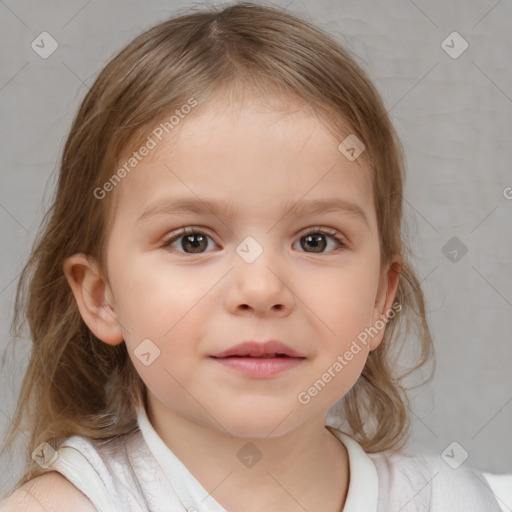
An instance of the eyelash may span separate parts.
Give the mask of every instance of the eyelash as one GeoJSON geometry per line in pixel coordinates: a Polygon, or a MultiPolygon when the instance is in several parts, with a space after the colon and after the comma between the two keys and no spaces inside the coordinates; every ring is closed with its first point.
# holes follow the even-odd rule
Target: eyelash
{"type": "MultiPolygon", "coordinates": [[[[332,237],[340,246],[326,253],[316,253],[317,254],[326,254],[347,247],[345,238],[335,229],[317,226],[317,227],[308,228],[308,230],[300,235],[299,239],[312,234],[317,234],[326,235],[332,237]]],[[[208,234],[201,230],[201,228],[192,226],[188,226],[183,228],[169,239],[163,242],[160,248],[169,249],[172,244],[181,237],[192,234],[203,234],[212,239],[208,234]]],[[[193,253],[188,253],[179,251],[175,251],[180,254],[185,255],[193,255],[193,253]]],[[[204,253],[195,253],[198,254],[206,254],[204,253]]],[[[316,254],[314,253],[308,253],[311,254],[316,254]]]]}

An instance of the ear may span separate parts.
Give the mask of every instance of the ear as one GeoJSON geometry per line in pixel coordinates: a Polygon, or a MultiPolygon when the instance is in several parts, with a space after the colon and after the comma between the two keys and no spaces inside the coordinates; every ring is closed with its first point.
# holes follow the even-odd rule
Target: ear
{"type": "Polygon", "coordinates": [[[396,310],[392,308],[399,282],[401,266],[403,260],[401,255],[395,255],[387,265],[383,269],[381,273],[375,304],[372,327],[378,331],[377,334],[370,339],[370,351],[375,349],[379,346],[383,339],[386,327],[379,328],[382,324],[382,322],[387,323],[390,310],[396,315],[396,310]]]}
{"type": "Polygon", "coordinates": [[[115,311],[111,305],[112,295],[108,284],[101,272],[99,266],[93,257],[82,254],[74,254],[66,259],[63,265],[65,275],[73,293],[83,320],[96,337],[108,344],[115,345],[124,341],[123,333],[115,311]]]}

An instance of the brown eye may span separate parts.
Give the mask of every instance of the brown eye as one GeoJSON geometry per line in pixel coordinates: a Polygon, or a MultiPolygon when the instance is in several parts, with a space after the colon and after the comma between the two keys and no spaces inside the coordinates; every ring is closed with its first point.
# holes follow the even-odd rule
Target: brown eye
{"type": "Polygon", "coordinates": [[[322,234],[311,234],[301,238],[301,247],[305,250],[308,246],[314,250],[311,252],[323,252],[327,246],[326,236],[322,234]]]}
{"type": "Polygon", "coordinates": [[[202,254],[208,246],[208,240],[212,240],[207,235],[199,231],[188,228],[189,229],[184,229],[163,244],[161,248],[169,248],[176,245],[174,248],[179,252],[187,254],[202,254]]]}
{"type": "Polygon", "coordinates": [[[335,249],[345,246],[343,240],[337,231],[333,230],[327,230],[323,228],[314,228],[300,238],[300,242],[301,248],[310,253],[315,253],[319,254],[324,253],[329,244],[329,239],[333,239],[336,243],[335,249]]]}
{"type": "Polygon", "coordinates": [[[185,236],[181,238],[181,248],[183,248],[185,252],[199,253],[203,251],[208,245],[206,236],[200,233],[196,233],[194,234],[190,234],[185,236]],[[190,251],[187,250],[190,249],[190,251]]]}

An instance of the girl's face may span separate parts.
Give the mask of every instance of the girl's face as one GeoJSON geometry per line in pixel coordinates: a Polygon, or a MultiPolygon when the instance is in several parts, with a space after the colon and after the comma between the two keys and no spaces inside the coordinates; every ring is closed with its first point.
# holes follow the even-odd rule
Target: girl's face
{"type": "MultiPolygon", "coordinates": [[[[329,407],[348,392],[360,375],[370,350],[377,347],[384,333],[381,316],[390,310],[398,277],[386,268],[381,273],[377,223],[369,171],[363,165],[364,154],[352,162],[337,148],[341,141],[334,138],[317,118],[303,110],[272,112],[252,100],[235,107],[220,101],[198,107],[163,139],[136,164],[116,190],[119,200],[107,244],[108,295],[119,330],[118,342],[124,340],[132,361],[148,389],[149,407],[237,436],[258,437],[281,435],[315,417],[324,419],[329,407]],[[277,373],[247,374],[212,356],[246,341],[262,342],[275,339],[304,356],[277,373]],[[377,335],[368,336],[368,328],[379,324],[377,335]],[[179,233],[186,226],[189,234],[179,233]]],[[[251,364],[258,369],[265,365],[261,358],[251,364]]],[[[284,362],[273,358],[267,369],[284,362]]]]}

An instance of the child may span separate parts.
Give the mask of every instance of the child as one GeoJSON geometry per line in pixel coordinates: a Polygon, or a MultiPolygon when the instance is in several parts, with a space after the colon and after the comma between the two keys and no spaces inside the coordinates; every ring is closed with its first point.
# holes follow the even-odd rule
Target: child
{"type": "Polygon", "coordinates": [[[135,39],[104,68],[82,103],[65,146],[55,201],[19,283],[14,324],[19,331],[26,313],[34,343],[17,410],[5,446],[11,446],[26,415],[30,436],[26,472],[0,510],[69,510],[112,512],[247,511],[375,512],[392,511],[500,511],[497,501],[477,473],[463,467],[454,470],[439,457],[405,452],[410,423],[405,388],[395,374],[393,354],[412,326],[418,326],[421,357],[413,370],[433,359],[433,346],[425,316],[423,296],[401,235],[403,164],[401,147],[379,95],[363,71],[335,41],[305,21],[277,9],[246,3],[215,10],[189,13],[157,25],[135,39]],[[344,424],[327,424],[327,416],[339,402],[344,424]]]}

